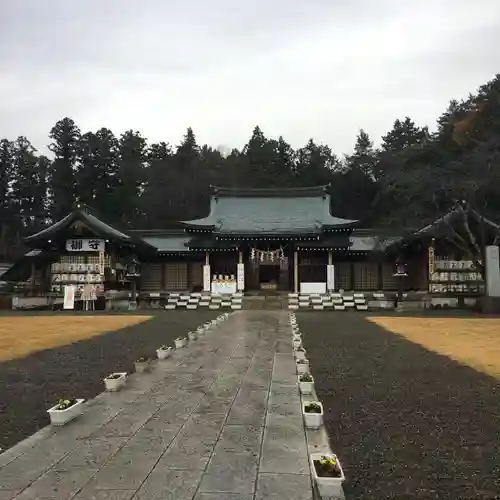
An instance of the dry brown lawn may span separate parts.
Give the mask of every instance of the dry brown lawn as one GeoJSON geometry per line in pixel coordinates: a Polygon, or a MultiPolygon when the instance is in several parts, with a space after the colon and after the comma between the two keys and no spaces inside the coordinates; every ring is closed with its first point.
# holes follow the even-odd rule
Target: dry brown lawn
{"type": "Polygon", "coordinates": [[[464,318],[452,318],[370,317],[369,320],[391,332],[402,336],[411,341],[421,345],[428,349],[447,356],[461,363],[466,364],[480,371],[500,379],[500,319],[464,318]]]}
{"type": "Polygon", "coordinates": [[[31,353],[73,343],[77,341],[87,339],[130,326],[149,320],[152,316],[140,316],[115,316],[59,316],[0,317],[0,361],[23,357],[31,353]]]}

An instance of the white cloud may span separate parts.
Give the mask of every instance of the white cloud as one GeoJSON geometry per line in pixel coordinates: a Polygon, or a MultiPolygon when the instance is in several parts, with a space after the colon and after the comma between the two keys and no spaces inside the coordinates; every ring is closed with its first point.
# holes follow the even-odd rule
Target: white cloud
{"type": "Polygon", "coordinates": [[[188,126],[192,126],[200,142],[242,148],[256,123],[270,136],[282,135],[295,146],[301,146],[310,137],[329,144],[339,154],[350,149],[360,126],[366,129],[376,141],[387,132],[395,118],[407,115],[431,127],[450,99],[465,96],[494,76],[500,65],[500,11],[497,0],[482,0],[480,7],[467,0],[420,1],[411,8],[407,2],[358,0],[348,2],[283,0],[242,2],[193,0],[184,3],[160,0],[128,1],[122,0],[74,2],[54,0],[43,2],[21,0],[8,8],[0,23],[0,64],[5,70],[0,81],[0,137],[26,134],[39,149],[46,145],[49,130],[60,117],[71,116],[84,131],[106,126],[117,134],[129,128],[140,130],[150,141],[166,140],[176,144],[188,126]]]}

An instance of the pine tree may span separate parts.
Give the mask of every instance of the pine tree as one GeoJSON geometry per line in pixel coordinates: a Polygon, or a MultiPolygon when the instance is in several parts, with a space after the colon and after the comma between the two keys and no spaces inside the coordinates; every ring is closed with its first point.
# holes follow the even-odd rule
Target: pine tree
{"type": "Polygon", "coordinates": [[[14,142],[13,151],[13,171],[12,194],[22,226],[28,232],[33,232],[36,227],[36,221],[38,221],[37,204],[37,197],[39,184],[38,171],[37,172],[38,160],[35,150],[29,141],[25,137],[21,136],[14,142]]]}
{"type": "Polygon", "coordinates": [[[75,198],[75,171],[77,167],[77,160],[79,151],[80,131],[73,120],[69,118],[64,118],[56,123],[49,134],[52,141],[48,148],[54,155],[49,178],[50,204],[50,212],[51,216],[54,221],[59,220],[71,212],[75,198]]]}
{"type": "Polygon", "coordinates": [[[133,226],[135,222],[140,216],[140,209],[139,196],[144,186],[145,178],[145,164],[147,149],[146,141],[139,132],[130,130],[122,134],[119,141],[119,154],[117,174],[117,185],[113,195],[114,203],[114,218],[119,218],[125,223],[133,226]]]}

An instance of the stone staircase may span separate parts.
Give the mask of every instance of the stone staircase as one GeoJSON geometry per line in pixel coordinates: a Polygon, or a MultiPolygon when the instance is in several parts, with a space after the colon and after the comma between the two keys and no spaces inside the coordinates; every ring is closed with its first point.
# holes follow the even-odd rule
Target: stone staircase
{"type": "Polygon", "coordinates": [[[245,295],[243,299],[242,309],[253,310],[279,310],[288,308],[288,298],[287,294],[282,295],[274,294],[268,295],[245,295]]]}

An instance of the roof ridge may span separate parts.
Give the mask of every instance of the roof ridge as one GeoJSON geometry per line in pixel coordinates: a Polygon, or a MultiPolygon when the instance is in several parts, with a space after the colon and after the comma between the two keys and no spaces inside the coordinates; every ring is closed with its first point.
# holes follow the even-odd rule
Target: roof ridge
{"type": "Polygon", "coordinates": [[[229,187],[211,185],[212,196],[219,197],[288,197],[316,197],[325,196],[330,185],[329,183],[325,185],[304,187],[285,187],[263,188],[229,187]]]}

